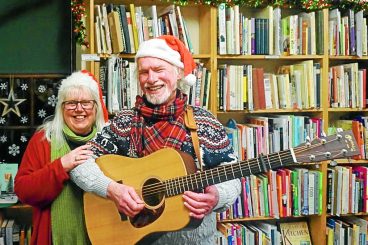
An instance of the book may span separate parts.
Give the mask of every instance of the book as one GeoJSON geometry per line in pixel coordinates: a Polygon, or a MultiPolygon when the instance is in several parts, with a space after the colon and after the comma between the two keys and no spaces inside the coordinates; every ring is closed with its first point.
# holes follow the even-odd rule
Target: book
{"type": "Polygon", "coordinates": [[[108,15],[107,14],[110,31],[110,35],[112,44],[112,52],[115,53],[119,53],[124,51],[124,47],[123,38],[121,30],[120,18],[118,12],[116,11],[111,11],[108,15]]]}
{"type": "Polygon", "coordinates": [[[120,13],[120,19],[122,26],[123,35],[126,48],[124,51],[127,53],[132,53],[131,46],[132,45],[130,41],[131,39],[128,26],[128,21],[127,17],[126,6],[122,4],[118,6],[120,13]]]}
{"type": "Polygon", "coordinates": [[[9,193],[13,193],[14,191],[14,179],[17,173],[18,169],[18,164],[16,163],[1,163],[0,166],[0,178],[1,192],[9,193]]]}
{"type": "Polygon", "coordinates": [[[279,226],[281,234],[281,238],[283,242],[284,245],[308,245],[312,244],[308,225],[307,221],[300,221],[296,222],[283,222],[279,223],[279,226]]]}

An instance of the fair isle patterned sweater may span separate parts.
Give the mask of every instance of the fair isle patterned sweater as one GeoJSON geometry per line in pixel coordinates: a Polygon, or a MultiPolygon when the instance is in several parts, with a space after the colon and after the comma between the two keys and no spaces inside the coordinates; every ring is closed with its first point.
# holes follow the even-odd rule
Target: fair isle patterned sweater
{"type": "MultiPolygon", "coordinates": [[[[198,128],[197,132],[199,137],[202,162],[205,168],[212,168],[224,164],[235,161],[233,151],[224,128],[221,124],[210,112],[198,107],[193,107],[194,117],[198,128]]],[[[117,154],[130,157],[136,157],[130,143],[130,138],[131,120],[135,112],[132,110],[124,110],[114,117],[114,119],[91,141],[92,149],[96,156],[107,154],[117,154]]],[[[216,214],[213,212],[204,218],[200,226],[195,229],[189,230],[183,230],[175,232],[169,232],[162,236],[153,244],[215,244],[216,222],[216,214]]],[[[84,163],[78,166],[70,172],[71,177],[74,182],[85,191],[92,192],[106,198],[107,186],[112,180],[104,175],[95,163],[94,158],[91,158],[84,163]]],[[[222,211],[230,206],[241,192],[240,181],[237,179],[221,183],[216,185],[219,193],[219,201],[214,211],[222,211]]],[[[188,153],[197,161],[194,150],[189,130],[187,130],[186,138],[181,147],[181,151],[188,153]]]]}

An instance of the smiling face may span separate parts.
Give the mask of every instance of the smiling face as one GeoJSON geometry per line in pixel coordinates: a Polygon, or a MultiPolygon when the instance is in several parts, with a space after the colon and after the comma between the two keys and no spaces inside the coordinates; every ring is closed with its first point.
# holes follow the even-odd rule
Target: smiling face
{"type": "MultiPolygon", "coordinates": [[[[63,105],[63,116],[65,124],[77,135],[86,135],[91,132],[91,131],[96,119],[96,105],[94,105],[92,109],[83,109],[81,104],[79,102],[74,110],[67,110],[63,105]]],[[[81,101],[94,100],[88,89],[77,89],[70,92],[64,101],[81,101]]]]}
{"type": "Polygon", "coordinates": [[[174,101],[176,96],[177,81],[181,78],[177,68],[173,65],[163,60],[157,58],[149,57],[144,57],[137,60],[138,68],[138,77],[141,89],[146,96],[147,100],[151,103],[156,105],[163,104],[168,104],[174,101]]]}

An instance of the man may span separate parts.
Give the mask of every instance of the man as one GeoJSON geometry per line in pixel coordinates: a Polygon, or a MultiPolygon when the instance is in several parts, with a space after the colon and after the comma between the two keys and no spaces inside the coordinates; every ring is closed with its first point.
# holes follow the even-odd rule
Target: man
{"type": "MultiPolygon", "coordinates": [[[[190,53],[181,41],[172,36],[162,36],[155,39],[148,40],[141,44],[136,55],[137,69],[137,75],[143,96],[138,96],[134,108],[130,110],[123,110],[91,142],[92,150],[97,157],[106,154],[115,154],[137,158],[146,156],[160,149],[168,147],[190,154],[198,162],[190,132],[185,126],[184,115],[186,107],[187,96],[178,89],[179,83],[193,83],[193,77],[191,73],[195,67],[195,63],[190,53]]],[[[215,244],[216,218],[215,211],[222,211],[231,205],[240,193],[240,180],[233,180],[204,188],[203,192],[198,193],[189,191],[184,192],[183,197],[184,204],[193,219],[204,219],[198,228],[166,233],[157,240],[157,244],[215,244]]],[[[108,198],[114,201],[119,211],[132,218],[142,211],[145,205],[142,199],[136,192],[133,187],[118,183],[103,175],[92,157],[86,162],[73,170],[71,174],[74,181],[83,189],[108,198]]],[[[194,118],[198,127],[197,131],[200,147],[200,161],[204,169],[213,168],[222,163],[234,161],[233,151],[223,126],[210,112],[198,107],[193,107],[194,118]]]]}

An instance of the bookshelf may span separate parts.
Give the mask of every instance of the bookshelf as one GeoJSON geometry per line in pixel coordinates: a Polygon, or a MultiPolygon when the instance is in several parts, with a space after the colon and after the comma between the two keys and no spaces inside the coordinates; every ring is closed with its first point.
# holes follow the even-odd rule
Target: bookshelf
{"type": "MultiPolygon", "coordinates": [[[[298,54],[294,55],[277,55],[271,54],[253,55],[227,54],[219,55],[217,47],[218,25],[218,11],[217,7],[188,4],[190,5],[181,7],[182,13],[188,24],[189,31],[194,47],[194,58],[204,63],[207,68],[212,71],[211,75],[210,100],[209,109],[224,125],[230,119],[234,119],[238,122],[243,123],[248,115],[265,116],[290,115],[315,117],[323,120],[323,130],[327,132],[329,126],[335,121],[342,117],[361,114],[368,115],[368,109],[354,108],[330,108],[329,93],[329,70],[331,66],[351,62],[357,62],[363,67],[367,67],[368,61],[368,56],[359,57],[350,55],[345,56],[329,54],[329,38],[327,34],[329,29],[329,9],[322,9],[322,24],[324,32],[323,38],[320,42],[323,47],[323,53],[302,55],[298,54]],[[264,67],[265,71],[276,73],[281,65],[291,65],[310,60],[314,63],[319,63],[321,72],[320,102],[320,106],[303,109],[296,109],[292,108],[280,109],[240,110],[219,110],[217,98],[218,90],[217,84],[219,79],[217,71],[220,66],[225,64],[234,65],[239,65],[250,64],[256,67],[264,67]]],[[[121,4],[129,5],[133,3],[137,6],[141,6],[146,9],[154,3],[158,10],[164,8],[171,4],[152,0],[131,1],[127,0],[112,1],[106,0],[88,0],[87,26],[90,46],[86,53],[95,54],[96,50],[94,38],[94,5],[106,3],[121,4]]],[[[331,216],[326,213],[326,188],[322,188],[322,210],[321,214],[311,215],[305,216],[309,223],[311,236],[313,244],[326,244],[326,219],[331,216]]],[[[323,175],[322,182],[322,186],[327,186],[327,170],[329,166],[329,162],[325,161],[318,165],[310,165],[308,169],[321,171],[323,175]]],[[[276,221],[271,217],[258,217],[254,218],[245,218],[221,221],[223,222],[244,222],[262,220],[276,221]]],[[[368,160],[351,161],[338,161],[338,164],[353,164],[364,165],[368,163],[368,160]]],[[[282,12],[283,17],[300,13],[300,10],[283,9],[282,12]]],[[[94,67],[94,62],[86,62],[87,68],[95,74],[99,73],[94,67]]],[[[134,54],[122,54],[118,56],[134,62],[134,54]]],[[[252,14],[253,9],[240,8],[240,12],[252,14]]],[[[280,219],[282,221],[297,220],[302,217],[289,217],[280,219]]],[[[367,219],[368,214],[359,212],[358,216],[367,219]]],[[[102,54],[103,57],[108,57],[109,55],[102,54]]]]}

